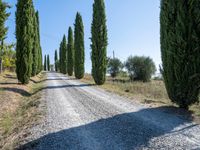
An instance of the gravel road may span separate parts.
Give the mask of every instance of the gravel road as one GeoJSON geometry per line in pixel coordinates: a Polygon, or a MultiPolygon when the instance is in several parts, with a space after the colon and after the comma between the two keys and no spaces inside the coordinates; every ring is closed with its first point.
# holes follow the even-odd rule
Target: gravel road
{"type": "Polygon", "coordinates": [[[187,149],[200,150],[200,126],[190,121],[171,114],[167,111],[167,107],[157,108],[151,108],[135,102],[107,92],[95,86],[82,83],[77,80],[69,78],[57,73],[47,73],[47,77],[46,86],[43,91],[47,109],[47,113],[44,122],[32,129],[31,138],[32,141],[24,145],[21,149],[27,149],[42,150],[119,150],[162,149],[178,150],[187,149]]]}

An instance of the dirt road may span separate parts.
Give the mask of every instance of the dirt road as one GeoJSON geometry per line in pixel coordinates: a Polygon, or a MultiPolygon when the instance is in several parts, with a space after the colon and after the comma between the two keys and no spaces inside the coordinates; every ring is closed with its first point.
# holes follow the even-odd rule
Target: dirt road
{"type": "Polygon", "coordinates": [[[47,73],[47,77],[46,86],[43,90],[45,95],[44,98],[47,106],[47,113],[44,123],[35,127],[32,131],[31,137],[34,141],[25,144],[23,148],[30,147],[37,150],[107,150],[117,150],[150,149],[200,149],[200,126],[190,121],[171,114],[168,111],[168,107],[156,108],[149,108],[133,101],[115,95],[107,92],[92,85],[81,83],[77,80],[69,78],[63,75],[56,73],[47,73]]]}

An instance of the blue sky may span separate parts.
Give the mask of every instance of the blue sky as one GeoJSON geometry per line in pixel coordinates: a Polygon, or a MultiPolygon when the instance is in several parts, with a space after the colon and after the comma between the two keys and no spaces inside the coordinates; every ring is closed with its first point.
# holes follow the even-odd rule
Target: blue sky
{"type": "MultiPolygon", "coordinates": [[[[123,61],[125,61],[128,56],[133,55],[141,55],[149,56],[153,59],[157,66],[161,64],[160,47],[160,34],[159,20],[160,4],[160,0],[105,0],[106,8],[107,19],[108,33],[108,56],[112,56],[113,49],[115,51],[115,55],[123,61]]],[[[85,30],[85,48],[86,58],[85,64],[86,72],[91,73],[90,46],[91,29],[92,15],[92,8],[93,0],[34,0],[35,8],[39,11],[40,17],[40,21],[41,43],[43,51],[43,54],[50,54],[51,62],[53,62],[54,54],[55,49],[59,49],[59,44],[63,36],[63,33],[67,35],[68,27],[70,26],[74,27],[74,23],[76,12],[78,11],[82,14],[85,30]]],[[[4,0],[13,6],[10,10],[11,14],[7,22],[7,26],[9,27],[7,42],[15,42],[15,16],[16,4],[17,0],[4,0]]]]}

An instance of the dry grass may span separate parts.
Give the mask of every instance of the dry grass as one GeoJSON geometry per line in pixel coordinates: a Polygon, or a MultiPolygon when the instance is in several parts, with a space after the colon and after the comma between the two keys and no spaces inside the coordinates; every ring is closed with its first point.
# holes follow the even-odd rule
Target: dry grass
{"type": "Polygon", "coordinates": [[[39,109],[40,99],[41,96],[39,91],[37,94],[32,95],[31,93],[33,93],[38,90],[42,88],[43,84],[42,82],[37,84],[36,82],[40,81],[44,78],[44,74],[41,74],[36,77],[31,79],[35,82],[31,82],[27,85],[19,85],[17,81],[16,76],[14,73],[6,72],[0,76],[0,101],[1,105],[0,106],[0,149],[14,149],[29,133],[28,134],[28,129],[30,129],[32,125],[38,122],[42,116],[42,111],[39,109]],[[30,95],[25,94],[30,92],[30,95]]]}
{"type": "MultiPolygon", "coordinates": [[[[112,82],[112,78],[108,78],[105,84],[101,86],[98,86],[109,92],[115,93],[122,96],[132,99],[141,103],[143,103],[151,107],[170,106],[176,106],[175,104],[171,103],[170,99],[169,99],[166,91],[165,86],[163,81],[152,80],[152,81],[148,83],[138,82],[134,82],[130,83],[130,82],[125,83],[117,82],[112,82]]],[[[200,122],[200,104],[196,104],[192,106],[191,105],[190,110],[192,113],[195,121],[200,122]]],[[[82,81],[87,83],[94,84],[93,78],[88,74],[87,73],[82,81]]]]}

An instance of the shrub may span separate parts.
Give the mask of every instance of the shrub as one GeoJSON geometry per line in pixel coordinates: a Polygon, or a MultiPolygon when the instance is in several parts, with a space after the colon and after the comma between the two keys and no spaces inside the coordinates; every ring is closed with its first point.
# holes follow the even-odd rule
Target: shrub
{"type": "Polygon", "coordinates": [[[131,80],[140,80],[144,82],[146,82],[150,81],[150,80],[152,76],[156,71],[156,68],[154,63],[152,59],[151,58],[142,56],[143,57],[135,56],[136,57],[130,56],[126,62],[125,61],[125,66],[128,71],[129,75],[131,80]]]}
{"type": "Polygon", "coordinates": [[[114,59],[109,59],[108,64],[108,73],[110,73],[111,77],[114,78],[118,75],[123,68],[123,65],[121,61],[117,58],[112,58],[114,59]]]}

